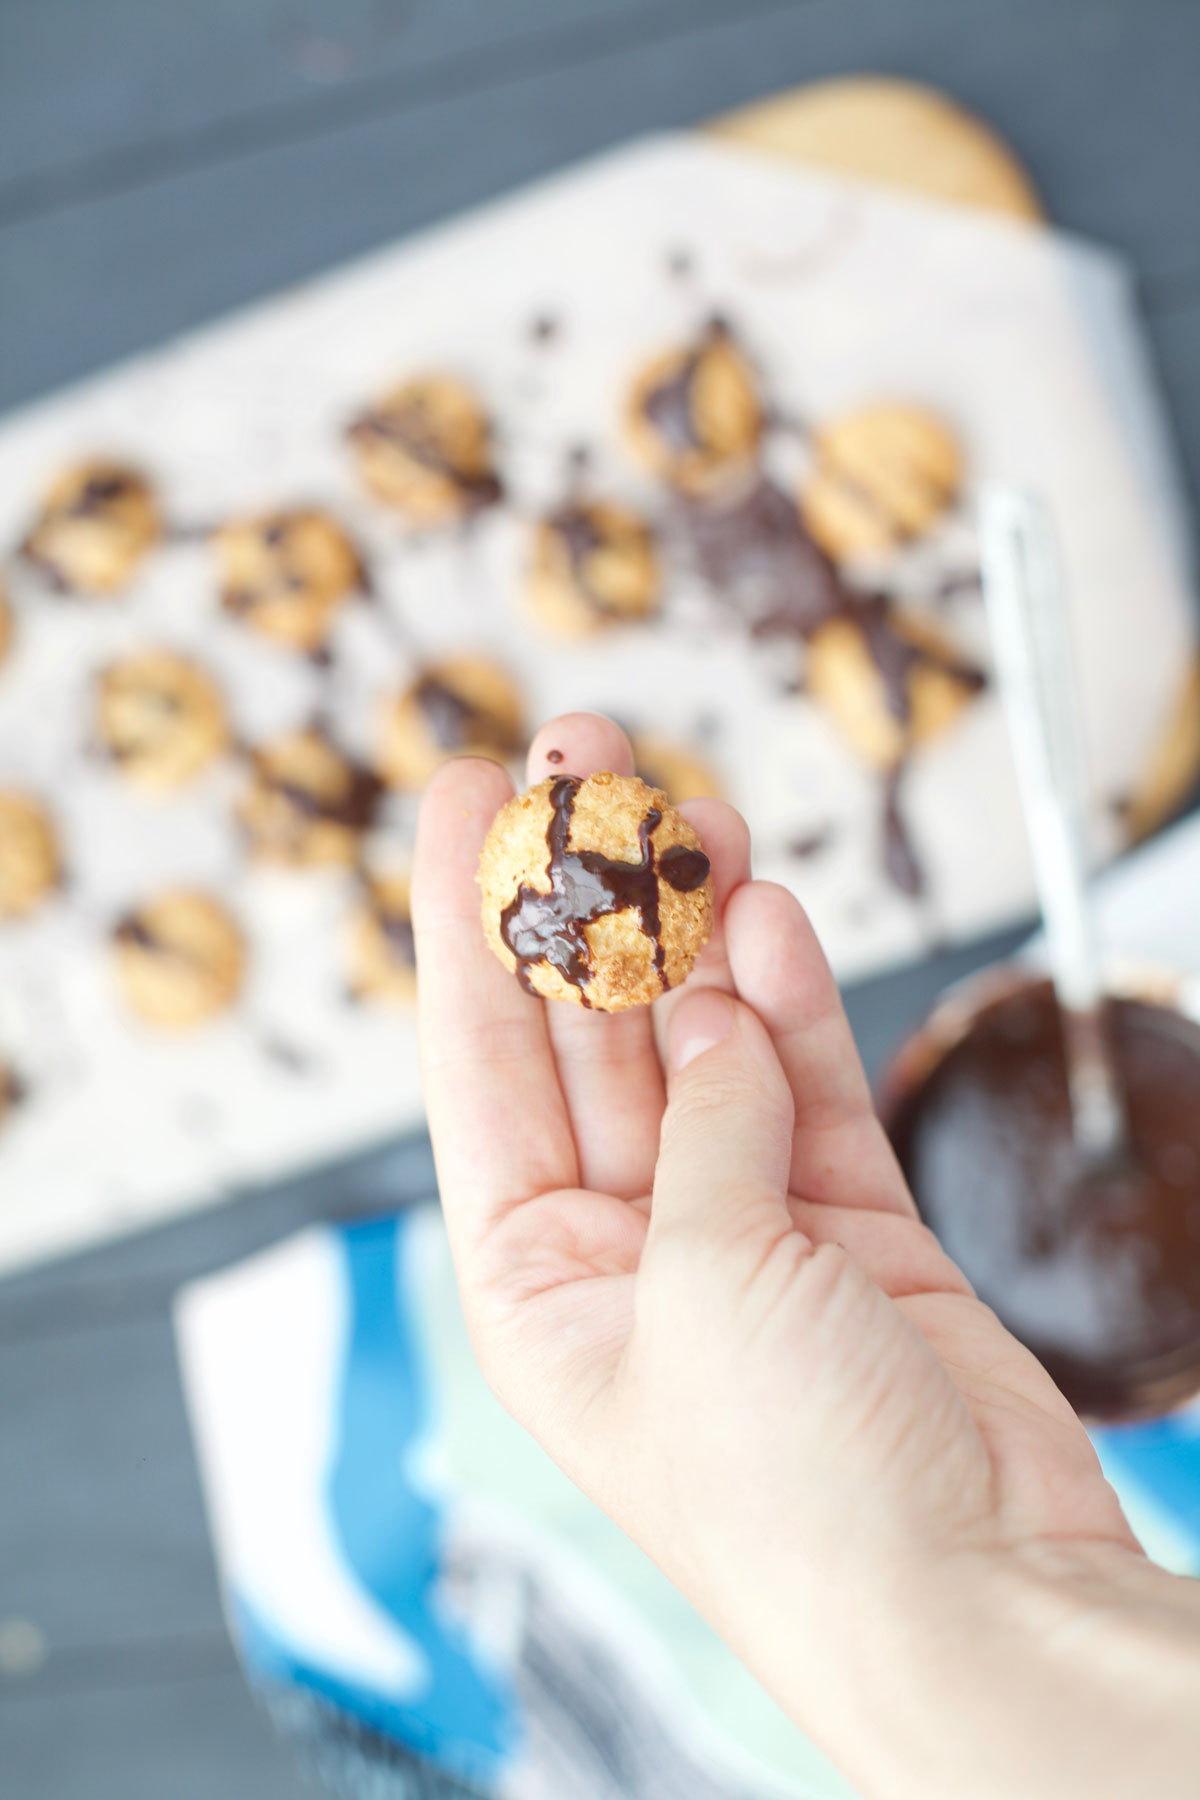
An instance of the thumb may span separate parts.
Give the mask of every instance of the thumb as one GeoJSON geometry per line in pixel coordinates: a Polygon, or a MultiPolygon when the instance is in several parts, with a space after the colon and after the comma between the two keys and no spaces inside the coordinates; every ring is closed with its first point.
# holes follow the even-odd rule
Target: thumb
{"type": "Polygon", "coordinates": [[[786,1201],[793,1123],[793,1103],[790,1088],[766,1029],[749,1007],[716,989],[699,989],[681,998],[670,1019],[667,1036],[668,1102],[662,1122],[647,1249],[652,1255],[655,1241],[682,1232],[712,1241],[741,1242],[760,1224],[769,1232],[789,1225],[786,1201]]]}

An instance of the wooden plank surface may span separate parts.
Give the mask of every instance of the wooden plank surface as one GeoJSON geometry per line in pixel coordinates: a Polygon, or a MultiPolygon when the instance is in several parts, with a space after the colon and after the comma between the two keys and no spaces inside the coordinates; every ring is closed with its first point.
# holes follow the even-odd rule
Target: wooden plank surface
{"type": "MultiPolygon", "coordinates": [[[[989,13],[949,0],[336,0],[2,0],[0,33],[0,404],[12,404],[426,223],[642,131],[684,125],[782,85],[863,68],[939,82],[998,127],[1030,167],[1056,220],[1121,248],[1143,274],[1151,334],[1195,492],[1200,490],[1200,218],[1193,187],[1200,156],[1200,8],[1186,0],[1013,0],[989,13]]],[[[7,1800],[220,1800],[310,1793],[245,1696],[223,1632],[169,1331],[169,1300],[179,1281],[243,1255],[312,1219],[380,1209],[430,1189],[429,1148],[417,1140],[275,1187],[203,1215],[0,1284],[0,1793],[7,1800]],[[4,1624],[26,1620],[45,1651],[38,1666],[4,1672],[4,1624]]],[[[1014,933],[859,988],[848,999],[859,1043],[874,1066],[947,980],[1009,948],[1014,933]]]]}

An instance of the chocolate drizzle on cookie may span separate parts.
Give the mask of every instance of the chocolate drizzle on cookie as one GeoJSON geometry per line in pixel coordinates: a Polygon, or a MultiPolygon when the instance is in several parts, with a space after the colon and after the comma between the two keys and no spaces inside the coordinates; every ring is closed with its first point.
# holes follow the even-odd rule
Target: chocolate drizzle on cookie
{"type": "Polygon", "coordinates": [[[676,845],[665,852],[658,871],[652,835],[662,819],[662,811],[651,806],[637,828],[641,856],[638,863],[615,861],[594,850],[572,851],[567,848],[575,802],[583,779],[562,776],[550,788],[551,817],[547,830],[549,893],[522,884],[501,915],[501,937],[516,960],[516,973],[527,993],[536,994],[528,972],[538,963],[547,963],[579,992],[584,1007],[591,1007],[586,990],[593,972],[584,928],[604,916],[635,909],[640,914],[642,930],[653,946],[653,963],[664,991],[667,986],[659,904],[658,874],[679,892],[692,892],[706,881],[710,865],[704,853],[676,845]]]}
{"type": "Polygon", "coordinates": [[[474,513],[499,502],[504,498],[502,485],[494,470],[487,468],[480,470],[465,469],[449,454],[426,405],[420,398],[410,397],[401,402],[362,414],[349,425],[346,435],[352,440],[374,437],[388,441],[422,467],[449,480],[457,488],[468,510],[474,513]]]}
{"type": "Polygon", "coordinates": [[[419,678],[411,692],[440,750],[455,751],[473,745],[484,746],[501,755],[515,754],[521,747],[515,736],[495,714],[476,705],[432,672],[419,678]]]}
{"type": "Polygon", "coordinates": [[[670,447],[679,454],[705,449],[705,440],[698,427],[695,403],[695,385],[705,354],[712,345],[728,337],[730,333],[724,320],[715,316],[709,323],[701,339],[686,355],[675,373],[648,391],[642,403],[643,414],[670,447]]]}
{"type": "Polygon", "coordinates": [[[259,761],[259,776],[266,788],[283,799],[299,817],[307,821],[327,821],[343,825],[357,833],[365,832],[371,824],[383,789],[382,781],[370,771],[349,763],[345,764],[345,780],[337,794],[322,793],[303,783],[281,775],[259,761]]]}

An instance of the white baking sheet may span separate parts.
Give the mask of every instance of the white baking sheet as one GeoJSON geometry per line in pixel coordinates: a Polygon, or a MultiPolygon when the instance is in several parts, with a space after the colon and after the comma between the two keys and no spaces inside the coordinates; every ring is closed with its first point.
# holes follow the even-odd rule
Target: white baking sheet
{"type": "MultiPolygon", "coordinates": [[[[1121,265],[1078,243],[791,169],[729,147],[677,136],[641,143],[427,237],[376,256],[23,412],[0,427],[0,544],[18,540],[40,487],[62,461],[92,449],[127,454],[156,474],[173,522],[195,528],[248,508],[308,499],[336,507],[366,546],[379,601],[346,613],[331,675],[274,650],[217,611],[212,557],[201,537],[176,541],[151,560],[127,598],[95,605],[56,598],[15,565],[8,579],[21,618],[18,648],[0,675],[0,783],[26,783],[50,795],[65,828],[70,886],[37,920],[0,931],[0,1045],[28,1079],[29,1097],[0,1135],[0,1267],[133,1226],[416,1123],[421,1109],[411,1022],[345,1003],[340,960],[348,881],[249,871],[228,818],[236,764],[171,802],[141,800],[85,754],[90,676],[117,652],[151,640],[195,649],[225,681],[240,737],[251,742],[306,719],[325,696],[350,747],[365,748],[375,696],[409,676],[419,655],[468,646],[496,654],[522,682],[532,720],[586,706],[702,744],[754,831],[758,873],[791,884],[809,907],[840,976],[856,977],[995,926],[1031,907],[1031,878],[999,710],[989,695],[913,764],[905,809],[930,877],[931,903],[914,906],[880,875],[878,787],[810,702],[787,691],[791,647],[750,641],[739,623],[676,564],[662,621],[575,646],[550,643],[522,611],[519,588],[531,517],[561,494],[566,450],[589,445],[595,485],[661,515],[663,498],[629,460],[619,434],[620,399],[637,362],[720,309],[736,323],[779,405],[814,420],[877,398],[909,398],[946,415],[965,443],[971,484],[997,476],[1039,487],[1054,505],[1071,586],[1101,854],[1117,846],[1111,806],[1140,774],[1181,677],[1193,636],[1171,462],[1133,328],[1121,265]],[[468,534],[414,541],[360,494],[340,433],[346,420],[393,379],[423,367],[452,367],[473,381],[496,417],[510,502],[468,534]],[[212,883],[236,906],[254,950],[250,991],[236,1014],[188,1040],[161,1040],[122,1016],[102,941],[111,917],[157,883],[212,883]],[[787,845],[831,826],[822,854],[797,861],[787,845]],[[544,344],[529,329],[542,314],[560,326],[544,344]],[[681,249],[694,266],[684,279],[670,265],[681,249]]],[[[968,505],[890,571],[891,585],[919,595],[974,560],[968,505]]],[[[979,606],[967,596],[943,615],[965,646],[984,653],[979,606]]],[[[784,436],[769,451],[773,473],[793,481],[804,453],[784,436]]],[[[403,857],[413,807],[395,803],[385,835],[403,857]]]]}

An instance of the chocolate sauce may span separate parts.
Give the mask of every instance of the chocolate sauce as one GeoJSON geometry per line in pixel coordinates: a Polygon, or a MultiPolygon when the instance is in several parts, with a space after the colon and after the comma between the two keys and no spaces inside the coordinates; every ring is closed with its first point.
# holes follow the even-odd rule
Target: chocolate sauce
{"type": "Polygon", "coordinates": [[[112,930],[115,941],[157,953],[169,953],[169,948],[149,928],[139,914],[131,913],[122,918],[112,930]]]}
{"type": "Polygon", "coordinates": [[[711,867],[710,861],[704,853],[681,845],[667,847],[659,859],[658,867],[664,880],[676,891],[683,893],[694,891],[702,886],[708,878],[711,867]]]}
{"type": "Polygon", "coordinates": [[[925,892],[925,876],[899,803],[899,790],[905,768],[902,763],[889,775],[884,790],[883,835],[884,866],[892,884],[908,897],[916,898],[925,892]]]}
{"type": "Polygon", "coordinates": [[[723,600],[737,608],[757,636],[780,635],[806,638],[847,605],[847,593],[834,565],[808,533],[795,500],[761,472],[737,493],[681,503],[678,518],[699,573],[723,600]]]}
{"type": "Polygon", "coordinates": [[[134,485],[132,478],[124,473],[115,472],[101,476],[94,476],[87,481],[74,498],[67,509],[73,516],[88,516],[102,511],[113,502],[131,491],[134,485]]]}
{"type": "Polygon", "coordinates": [[[1133,1150],[1130,1166],[1095,1175],[1082,1171],[1072,1137],[1060,1015],[1048,983],[1037,983],[991,1005],[898,1110],[890,1134],[922,1215],[983,1299],[1036,1354],[1079,1410],[1102,1417],[1158,1410],[1200,1387],[1200,1028],[1167,1009],[1119,1000],[1111,1009],[1113,1040],[1125,1091],[1133,1150]]]}
{"type": "Polygon", "coordinates": [[[649,391],[643,401],[643,413],[674,451],[684,453],[705,448],[705,440],[698,428],[694,402],[696,381],[703,359],[709,348],[730,335],[727,322],[715,316],[709,323],[699,341],[685,356],[676,373],[649,391]]]}
{"type": "Polygon", "coordinates": [[[589,564],[594,552],[604,549],[609,540],[596,522],[591,510],[587,506],[567,504],[548,517],[547,524],[557,535],[565,548],[574,581],[580,592],[595,610],[606,613],[614,611],[607,597],[590,579],[589,564]]]}
{"type": "Polygon", "coordinates": [[[432,675],[426,675],[415,684],[413,694],[439,748],[450,751],[460,749],[472,743],[488,743],[499,749],[509,749],[496,720],[432,675]]]}
{"type": "Polygon", "coordinates": [[[556,766],[561,764],[564,759],[564,753],[558,749],[552,748],[546,754],[548,763],[556,766]]]}
{"type": "Polygon", "coordinates": [[[419,400],[410,400],[403,405],[384,411],[367,412],[351,423],[347,431],[351,439],[369,436],[381,437],[393,443],[423,467],[450,480],[457,488],[473,512],[501,501],[503,494],[502,485],[493,471],[472,472],[464,470],[450,458],[424,404],[419,400]]]}
{"type": "Polygon", "coordinates": [[[835,834],[832,825],[824,825],[810,832],[798,836],[790,841],[787,846],[788,855],[797,860],[811,860],[822,854],[832,841],[835,834]]]}
{"type": "Polygon", "coordinates": [[[326,821],[342,824],[357,832],[365,831],[372,823],[383,788],[382,781],[370,771],[352,764],[346,764],[346,781],[337,794],[322,793],[279,774],[260,761],[259,777],[270,791],[285,799],[291,808],[305,820],[326,821]]]}
{"type": "Polygon", "coordinates": [[[704,441],[697,428],[693,398],[693,391],[703,352],[702,347],[689,353],[675,374],[654,388],[646,395],[643,405],[645,415],[673,450],[684,453],[704,448],[704,441]]]}
{"type": "MultiPolygon", "coordinates": [[[[642,930],[653,946],[653,965],[665,990],[665,950],[662,940],[653,834],[663,815],[652,807],[638,826],[639,863],[615,861],[596,851],[571,851],[567,848],[576,797],[583,781],[578,776],[557,779],[550,790],[551,818],[547,830],[549,893],[522,885],[501,916],[501,937],[516,959],[517,975],[527,992],[535,993],[528,972],[538,963],[548,963],[579,991],[585,1008],[590,1005],[586,990],[593,971],[584,927],[604,916],[628,910],[639,911],[642,930]]],[[[673,858],[671,849],[664,853],[661,868],[663,879],[682,893],[695,890],[708,877],[709,861],[702,853],[677,846],[682,856],[673,858]]]]}

